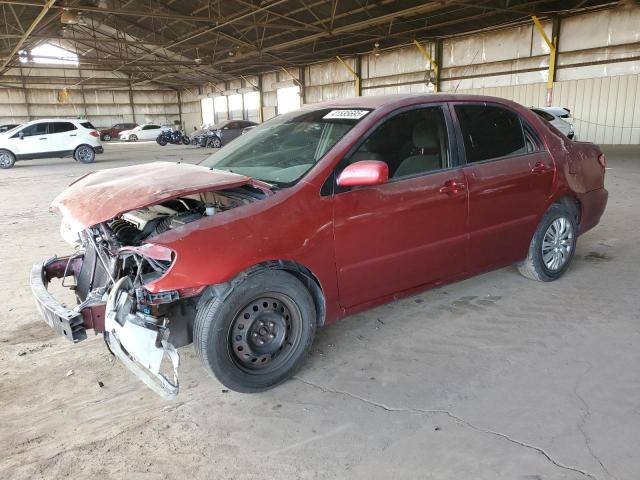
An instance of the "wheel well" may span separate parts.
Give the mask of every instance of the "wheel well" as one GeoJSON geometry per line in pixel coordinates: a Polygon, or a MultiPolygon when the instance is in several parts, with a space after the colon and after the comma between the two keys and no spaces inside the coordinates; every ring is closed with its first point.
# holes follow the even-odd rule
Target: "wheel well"
{"type": "Polygon", "coordinates": [[[282,270],[293,275],[303,283],[312,297],[316,309],[318,326],[324,326],[326,315],[326,304],[323,292],[320,283],[314,274],[306,267],[296,262],[289,260],[274,260],[261,263],[253,266],[242,272],[228,282],[210,286],[203,293],[198,303],[198,309],[206,301],[213,297],[224,299],[230,292],[233,286],[237,284],[248,276],[267,269],[282,270]]]}
{"type": "Polygon", "coordinates": [[[564,205],[572,209],[574,212],[575,219],[577,224],[580,225],[581,217],[581,205],[579,201],[574,197],[566,195],[557,199],[552,203],[557,204],[564,205]]]}

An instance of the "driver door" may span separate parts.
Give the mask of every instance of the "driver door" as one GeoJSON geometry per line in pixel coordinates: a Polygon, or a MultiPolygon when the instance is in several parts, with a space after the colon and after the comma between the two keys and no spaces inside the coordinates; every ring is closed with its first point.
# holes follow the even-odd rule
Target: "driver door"
{"type": "Polygon", "coordinates": [[[464,185],[464,174],[457,164],[450,116],[445,105],[429,106],[401,110],[378,125],[368,137],[343,161],[342,166],[362,160],[380,160],[389,164],[389,182],[381,185],[343,189],[337,186],[334,195],[334,225],[335,253],[341,306],[346,309],[373,302],[418,287],[440,283],[463,274],[466,268],[468,195],[464,185]]]}
{"type": "Polygon", "coordinates": [[[26,126],[11,136],[10,141],[10,148],[13,148],[14,153],[19,156],[37,157],[42,151],[48,151],[48,122],[41,122],[26,126]],[[23,135],[21,139],[21,132],[23,135]]]}

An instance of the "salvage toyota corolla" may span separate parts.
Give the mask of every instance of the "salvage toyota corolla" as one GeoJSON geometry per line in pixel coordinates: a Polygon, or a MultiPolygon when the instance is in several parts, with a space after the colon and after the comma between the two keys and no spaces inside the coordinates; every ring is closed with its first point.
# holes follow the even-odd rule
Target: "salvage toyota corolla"
{"type": "Polygon", "coordinates": [[[345,316],[424,289],[515,263],[526,277],[542,281],[556,280],[568,269],[578,236],[598,224],[608,198],[604,187],[605,157],[596,145],[570,141],[528,109],[509,101],[488,97],[439,94],[358,98],[308,106],[268,121],[197,165],[161,162],[97,171],[75,181],[52,202],[52,209],[62,216],[61,235],[76,247],[75,253],[33,267],[31,284],[42,317],[59,333],[76,342],[85,339],[89,329],[102,333],[109,349],[154,390],[169,397],[178,393],[178,348],[192,343],[203,365],[227,387],[242,392],[262,391],[288,379],[300,365],[313,340],[316,328],[345,316]],[[54,277],[72,285],[79,304],[74,308],[64,307],[49,294],[46,287],[54,277]]]}

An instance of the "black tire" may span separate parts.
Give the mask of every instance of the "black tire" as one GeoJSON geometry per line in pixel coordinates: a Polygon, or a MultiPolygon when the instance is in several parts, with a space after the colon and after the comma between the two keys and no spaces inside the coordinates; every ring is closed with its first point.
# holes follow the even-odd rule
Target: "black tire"
{"type": "Polygon", "coordinates": [[[305,358],[314,338],[316,327],[316,311],[312,297],[304,285],[295,276],[280,270],[263,270],[246,276],[234,282],[229,293],[222,299],[213,297],[198,307],[194,327],[194,345],[196,352],[206,369],[228,388],[239,392],[250,393],[263,391],[282,383],[294,374],[305,358]]]}
{"type": "Polygon", "coordinates": [[[74,152],[73,156],[75,160],[81,163],[87,164],[95,162],[95,150],[89,145],[84,144],[79,146],[78,146],[74,152]]]}
{"type": "Polygon", "coordinates": [[[207,146],[214,148],[221,148],[222,144],[221,140],[218,136],[214,136],[207,141],[207,146]]]}
{"type": "MultiPolygon", "coordinates": [[[[522,275],[533,280],[546,282],[553,281],[561,277],[569,267],[575,251],[578,232],[578,228],[576,220],[576,212],[574,208],[565,204],[553,204],[547,211],[540,222],[532,239],[526,259],[518,265],[518,269],[522,275]],[[566,225],[566,231],[561,226],[559,231],[565,231],[568,239],[555,241],[551,235],[554,229],[553,225],[566,225]],[[555,258],[561,258],[556,265],[552,260],[549,266],[549,259],[555,258]],[[543,254],[543,246],[547,253],[543,254]]],[[[557,237],[564,237],[565,233],[557,237]]]]}
{"type": "Polygon", "coordinates": [[[157,138],[157,143],[162,146],[168,145],[167,144],[167,139],[162,135],[157,138]]]}
{"type": "Polygon", "coordinates": [[[15,163],[16,159],[14,154],[8,150],[0,149],[0,169],[9,169],[13,167],[15,163]]]}
{"type": "Polygon", "coordinates": [[[129,137],[129,141],[135,142],[138,141],[138,137],[135,135],[130,135],[129,137]]]}
{"type": "Polygon", "coordinates": [[[109,134],[104,134],[102,140],[105,141],[110,141],[111,139],[111,135],[109,134]]]}
{"type": "Polygon", "coordinates": [[[183,136],[182,141],[184,145],[189,145],[191,142],[189,137],[187,136],[183,136]]]}

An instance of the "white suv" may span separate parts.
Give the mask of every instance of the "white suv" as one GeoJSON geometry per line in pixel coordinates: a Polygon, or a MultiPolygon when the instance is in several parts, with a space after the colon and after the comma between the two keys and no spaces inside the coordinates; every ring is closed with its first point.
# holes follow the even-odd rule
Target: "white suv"
{"type": "Polygon", "coordinates": [[[5,169],[13,167],[15,161],[39,158],[59,158],[72,156],[75,160],[84,163],[94,162],[96,153],[103,153],[103,149],[100,139],[100,135],[89,121],[74,119],[54,118],[56,119],[43,119],[31,121],[0,134],[0,168],[5,169]]]}

